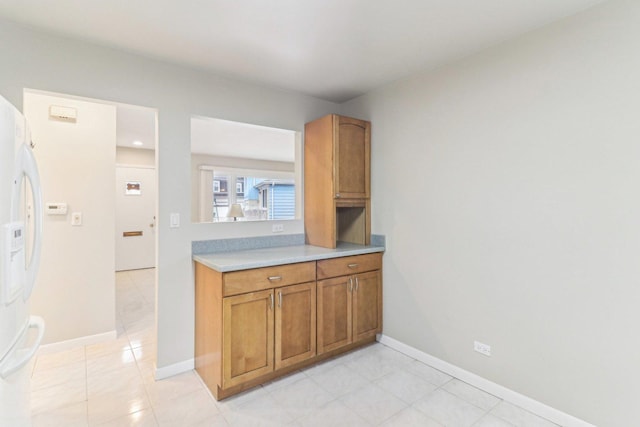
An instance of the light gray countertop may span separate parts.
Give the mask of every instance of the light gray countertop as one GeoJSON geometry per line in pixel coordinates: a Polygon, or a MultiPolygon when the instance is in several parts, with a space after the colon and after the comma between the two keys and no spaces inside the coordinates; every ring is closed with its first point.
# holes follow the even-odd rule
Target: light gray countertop
{"type": "Polygon", "coordinates": [[[193,255],[193,260],[220,272],[226,272],[302,262],[380,252],[386,249],[382,246],[366,246],[339,242],[336,249],[332,249],[308,245],[287,246],[229,252],[193,255]]]}

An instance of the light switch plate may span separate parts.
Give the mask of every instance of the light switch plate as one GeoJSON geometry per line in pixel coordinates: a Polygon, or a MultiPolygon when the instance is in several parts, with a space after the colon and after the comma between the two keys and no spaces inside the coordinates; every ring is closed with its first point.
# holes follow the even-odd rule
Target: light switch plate
{"type": "Polygon", "coordinates": [[[71,225],[74,226],[81,226],[82,224],[82,213],[80,212],[73,212],[71,215],[71,225]]]}
{"type": "Polygon", "coordinates": [[[178,213],[171,213],[170,216],[170,228],[178,228],[180,225],[180,214],[178,213]]]}

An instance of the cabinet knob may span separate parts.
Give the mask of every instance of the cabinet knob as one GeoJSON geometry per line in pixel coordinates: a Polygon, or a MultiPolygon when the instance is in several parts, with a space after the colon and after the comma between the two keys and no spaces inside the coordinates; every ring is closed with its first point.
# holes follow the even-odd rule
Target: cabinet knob
{"type": "Polygon", "coordinates": [[[335,197],[338,198],[342,197],[341,196],[340,193],[336,193],[335,197]]]}

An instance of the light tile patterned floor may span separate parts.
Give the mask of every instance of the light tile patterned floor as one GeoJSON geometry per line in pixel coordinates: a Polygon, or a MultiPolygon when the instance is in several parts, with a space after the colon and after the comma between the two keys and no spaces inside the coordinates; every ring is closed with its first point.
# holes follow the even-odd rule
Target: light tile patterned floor
{"type": "Polygon", "coordinates": [[[306,369],[218,403],[212,398],[193,371],[160,381],[154,381],[155,338],[154,331],[154,269],[116,273],[118,338],[112,342],[77,348],[58,353],[41,355],[36,360],[32,380],[32,418],[34,426],[210,426],[348,426],[503,427],[558,427],[552,423],[424,364],[380,344],[375,344],[343,356],[306,369]]]}

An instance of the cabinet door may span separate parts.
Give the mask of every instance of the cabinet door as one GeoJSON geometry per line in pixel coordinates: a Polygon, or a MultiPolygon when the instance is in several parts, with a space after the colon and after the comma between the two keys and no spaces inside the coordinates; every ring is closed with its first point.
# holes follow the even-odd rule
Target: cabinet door
{"type": "Polygon", "coordinates": [[[273,290],[261,291],[224,298],[223,305],[223,388],[230,387],[273,371],[274,367],[274,295],[273,290]]]}
{"type": "Polygon", "coordinates": [[[338,348],[348,344],[352,342],[352,283],[349,276],[347,276],[319,281],[317,283],[317,338],[318,354],[338,348]]]}
{"type": "Polygon", "coordinates": [[[354,341],[359,341],[382,331],[382,300],[381,271],[377,270],[360,274],[354,276],[353,303],[353,329],[354,341]]]}
{"type": "Polygon", "coordinates": [[[275,316],[275,365],[276,369],[288,366],[313,357],[316,353],[316,283],[312,282],[277,288],[275,290],[276,305],[275,316]]]}
{"type": "Polygon", "coordinates": [[[370,194],[370,122],[368,122],[339,116],[335,116],[334,128],[336,133],[334,151],[335,161],[334,170],[335,178],[334,196],[341,199],[350,198],[368,198],[370,194]]]}

